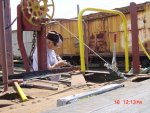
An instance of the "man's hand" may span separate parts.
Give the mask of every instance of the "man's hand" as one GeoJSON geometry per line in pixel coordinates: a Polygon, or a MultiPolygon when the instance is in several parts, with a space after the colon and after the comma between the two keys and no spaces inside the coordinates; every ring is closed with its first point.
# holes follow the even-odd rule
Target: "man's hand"
{"type": "Polygon", "coordinates": [[[48,69],[52,69],[60,67],[68,64],[66,61],[67,60],[61,60],[59,61],[52,66],[50,67],[48,67],[48,69]]]}
{"type": "Polygon", "coordinates": [[[57,62],[58,67],[59,66],[63,66],[68,64],[67,63],[66,60],[61,60],[57,62]]]}

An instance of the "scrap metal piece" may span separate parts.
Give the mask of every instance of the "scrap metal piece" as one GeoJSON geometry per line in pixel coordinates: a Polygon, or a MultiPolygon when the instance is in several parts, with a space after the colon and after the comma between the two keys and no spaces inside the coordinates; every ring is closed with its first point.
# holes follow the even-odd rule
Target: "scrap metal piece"
{"type": "Polygon", "coordinates": [[[41,89],[54,90],[58,90],[58,88],[57,87],[47,86],[34,84],[28,83],[24,83],[20,85],[22,86],[20,87],[29,88],[36,88],[41,89]]]}
{"type": "Polygon", "coordinates": [[[107,85],[103,87],[94,89],[94,90],[87,92],[85,92],[73,95],[61,98],[57,100],[57,106],[61,106],[75,102],[80,99],[85,98],[91,96],[93,96],[101,94],[115,89],[122,87],[124,87],[124,85],[122,84],[109,84],[111,85],[107,85]]]}
{"type": "MultiPolygon", "coordinates": [[[[57,68],[50,70],[43,70],[30,72],[20,73],[22,74],[17,74],[9,75],[9,79],[21,79],[26,80],[36,78],[45,78],[46,77],[58,75],[58,74],[71,71],[75,70],[79,70],[79,67],[73,66],[75,67],[69,67],[57,68]]],[[[0,77],[0,83],[2,81],[2,77],[0,77]]]]}
{"type": "Polygon", "coordinates": [[[107,68],[111,75],[116,76],[118,76],[125,79],[125,80],[129,79],[125,76],[125,74],[119,71],[117,67],[115,68],[111,67],[113,66],[107,63],[106,63],[103,65],[107,68]]]}

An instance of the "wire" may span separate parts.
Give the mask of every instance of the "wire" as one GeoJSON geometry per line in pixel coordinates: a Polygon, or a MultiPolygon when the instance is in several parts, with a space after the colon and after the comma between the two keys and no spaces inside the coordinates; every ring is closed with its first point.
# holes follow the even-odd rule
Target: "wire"
{"type": "Polygon", "coordinates": [[[19,17],[16,17],[11,24],[4,28],[6,29],[10,28],[14,23],[17,19],[19,17]]]}
{"type": "MultiPolygon", "coordinates": [[[[117,69],[116,70],[112,69],[112,65],[109,63],[104,59],[97,53],[93,50],[87,45],[83,42],[84,46],[85,46],[90,50],[103,61],[105,62],[104,66],[109,70],[110,74],[114,75],[115,74],[111,72],[114,72],[118,75],[116,76],[123,77],[126,81],[127,79],[128,78],[124,76],[124,74],[120,72],[116,66],[113,66],[117,69]],[[111,70],[113,71],[110,71],[111,70]]],[[[79,38],[69,30],[58,21],[54,19],[52,19],[56,22],[67,31],[79,41],[79,38]]]]}
{"type": "MultiPolygon", "coordinates": [[[[58,21],[56,19],[52,19],[56,22],[67,31],[79,41],[79,38],[69,30],[58,21]]],[[[85,46],[90,50],[97,56],[106,63],[109,64],[108,62],[97,53],[86,44],[84,43],[83,42],[84,46],[85,46]]]]}

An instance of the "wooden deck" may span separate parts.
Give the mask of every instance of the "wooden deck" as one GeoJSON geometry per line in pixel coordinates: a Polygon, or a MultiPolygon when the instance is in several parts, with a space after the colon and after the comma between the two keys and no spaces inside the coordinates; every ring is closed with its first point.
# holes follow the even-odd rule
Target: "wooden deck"
{"type": "Polygon", "coordinates": [[[150,113],[150,79],[140,82],[129,82],[125,83],[125,87],[124,88],[120,88],[103,94],[93,97],[81,100],[77,102],[69,104],[68,105],[56,108],[55,109],[44,112],[45,113],[150,113]]]}

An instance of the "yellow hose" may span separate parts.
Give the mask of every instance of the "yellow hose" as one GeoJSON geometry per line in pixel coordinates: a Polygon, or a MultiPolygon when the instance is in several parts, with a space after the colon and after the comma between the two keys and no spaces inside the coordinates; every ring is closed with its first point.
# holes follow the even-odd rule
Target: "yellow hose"
{"type": "Polygon", "coordinates": [[[149,59],[150,61],[150,56],[143,45],[139,37],[139,44],[141,48],[145,54],[149,59]]]}
{"type": "Polygon", "coordinates": [[[14,84],[21,98],[23,102],[28,100],[28,99],[19,85],[18,82],[14,82],[14,84]]]}

